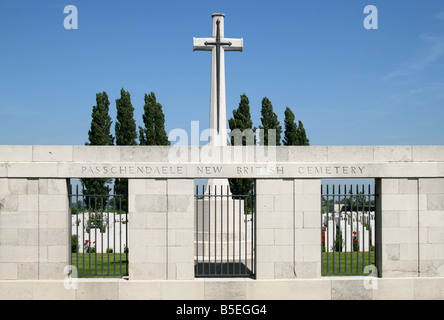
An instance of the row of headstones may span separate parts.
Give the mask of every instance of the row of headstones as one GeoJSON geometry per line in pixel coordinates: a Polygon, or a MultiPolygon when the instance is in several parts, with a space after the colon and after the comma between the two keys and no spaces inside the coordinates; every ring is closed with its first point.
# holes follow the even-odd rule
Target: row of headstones
{"type": "Polygon", "coordinates": [[[127,246],[127,222],[125,217],[120,215],[104,214],[103,220],[104,219],[102,228],[87,228],[89,218],[88,214],[84,215],[78,214],[80,215],[72,215],[71,228],[71,234],[77,236],[77,242],[78,246],[77,253],[124,253],[127,246]]]}
{"type": "Polygon", "coordinates": [[[366,212],[362,213],[356,212],[348,213],[334,214],[331,213],[322,215],[323,227],[323,244],[325,252],[341,251],[341,252],[364,251],[370,251],[372,246],[375,246],[375,216],[374,212],[366,212]]]}

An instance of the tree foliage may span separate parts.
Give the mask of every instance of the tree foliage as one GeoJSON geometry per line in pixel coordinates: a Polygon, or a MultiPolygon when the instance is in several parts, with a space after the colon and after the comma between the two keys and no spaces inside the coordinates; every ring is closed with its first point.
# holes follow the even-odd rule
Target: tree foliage
{"type": "MultiPolygon", "coordinates": [[[[114,145],[114,138],[111,133],[111,129],[112,121],[109,115],[109,100],[106,92],[96,93],[96,106],[93,106],[92,115],[91,126],[88,133],[89,141],[84,144],[94,146],[99,145],[114,145]]],[[[97,198],[92,195],[99,195],[108,194],[111,190],[109,185],[110,179],[104,178],[91,178],[87,179],[80,179],[83,189],[83,193],[85,196],[85,205],[89,208],[94,206],[97,198]]]]}
{"type": "Polygon", "coordinates": [[[300,119],[298,122],[299,125],[296,124],[294,114],[289,107],[287,107],[284,114],[285,115],[284,124],[285,126],[283,144],[286,146],[297,145],[301,146],[305,146],[309,145],[309,140],[306,135],[304,127],[300,119]]]}
{"type": "Polygon", "coordinates": [[[137,138],[136,123],[134,119],[134,108],[132,105],[131,100],[130,93],[122,88],[121,91],[121,97],[118,99],[116,99],[117,119],[115,129],[116,145],[137,145],[137,138]]]}
{"type": "MultiPolygon", "coordinates": [[[[130,93],[121,88],[121,97],[116,100],[117,116],[117,120],[115,128],[116,142],[117,145],[137,145],[137,138],[136,123],[134,119],[134,107],[132,106],[130,93]]],[[[128,179],[122,178],[116,178],[114,184],[114,190],[115,194],[122,195],[121,199],[120,208],[123,212],[128,212],[128,179]]]]}
{"type": "Polygon", "coordinates": [[[273,107],[270,100],[265,96],[262,101],[261,116],[261,121],[262,125],[258,127],[262,130],[260,133],[260,144],[266,146],[273,145],[273,140],[270,144],[269,138],[268,138],[271,133],[272,132],[268,130],[274,130],[275,134],[275,142],[276,147],[281,145],[281,138],[282,128],[276,114],[273,110],[273,107]]]}
{"type": "Polygon", "coordinates": [[[144,112],[143,117],[144,127],[139,127],[139,141],[140,145],[159,145],[161,146],[170,145],[167,134],[165,128],[165,117],[163,111],[162,105],[157,102],[154,92],[151,92],[149,95],[145,94],[145,99],[144,112]]]}
{"type": "MultiPolygon", "coordinates": [[[[249,101],[248,97],[242,93],[238,109],[233,110],[233,116],[229,120],[229,127],[231,131],[238,129],[242,132],[248,129],[251,133],[256,129],[253,126],[253,122],[251,119],[249,101]]],[[[250,194],[253,190],[254,186],[254,179],[229,179],[230,188],[232,195],[246,195],[250,194]]],[[[248,139],[244,136],[242,136],[242,145],[248,145],[248,139]]],[[[231,138],[231,144],[234,145],[235,140],[233,136],[231,138]]]]}

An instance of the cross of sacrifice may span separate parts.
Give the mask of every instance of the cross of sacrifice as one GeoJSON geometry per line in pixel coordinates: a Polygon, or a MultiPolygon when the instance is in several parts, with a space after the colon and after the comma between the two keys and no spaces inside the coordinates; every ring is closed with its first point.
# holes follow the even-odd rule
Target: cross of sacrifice
{"type": "Polygon", "coordinates": [[[224,19],[225,15],[221,13],[212,13],[213,23],[212,38],[193,38],[193,51],[212,51],[211,84],[210,113],[210,144],[218,146],[227,146],[226,112],[225,70],[224,51],[243,51],[243,39],[224,38],[224,19]]]}

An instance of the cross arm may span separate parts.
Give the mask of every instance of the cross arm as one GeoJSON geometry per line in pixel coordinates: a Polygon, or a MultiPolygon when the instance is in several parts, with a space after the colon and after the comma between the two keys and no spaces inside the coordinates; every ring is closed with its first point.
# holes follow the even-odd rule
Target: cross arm
{"type": "Polygon", "coordinates": [[[209,42],[213,42],[214,40],[214,38],[197,38],[193,37],[193,50],[196,51],[196,50],[201,51],[210,51],[212,50],[212,46],[208,46],[204,43],[209,42]]]}
{"type": "Polygon", "coordinates": [[[229,46],[224,46],[224,51],[243,51],[243,38],[224,38],[223,41],[225,42],[229,42],[232,44],[229,46]]]}

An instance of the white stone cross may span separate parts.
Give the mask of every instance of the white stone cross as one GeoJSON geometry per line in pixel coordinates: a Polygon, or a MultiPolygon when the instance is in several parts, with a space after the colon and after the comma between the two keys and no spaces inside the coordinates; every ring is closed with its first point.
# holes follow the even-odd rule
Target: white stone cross
{"type": "Polygon", "coordinates": [[[213,23],[212,38],[193,38],[193,51],[212,51],[211,86],[210,111],[210,145],[219,146],[227,146],[226,112],[226,101],[225,78],[225,66],[224,51],[243,51],[243,39],[224,38],[224,19],[225,15],[221,13],[212,13],[213,23]]]}

